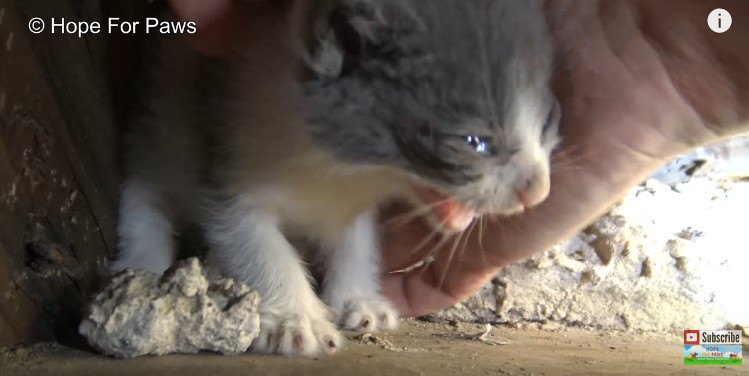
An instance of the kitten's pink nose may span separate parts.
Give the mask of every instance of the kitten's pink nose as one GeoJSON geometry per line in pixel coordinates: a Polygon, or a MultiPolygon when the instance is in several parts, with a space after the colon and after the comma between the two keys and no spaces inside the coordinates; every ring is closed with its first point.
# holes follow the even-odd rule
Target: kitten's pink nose
{"type": "Polygon", "coordinates": [[[526,209],[536,206],[545,200],[549,194],[550,184],[548,176],[540,171],[536,171],[531,176],[519,180],[515,188],[518,199],[526,209]]]}

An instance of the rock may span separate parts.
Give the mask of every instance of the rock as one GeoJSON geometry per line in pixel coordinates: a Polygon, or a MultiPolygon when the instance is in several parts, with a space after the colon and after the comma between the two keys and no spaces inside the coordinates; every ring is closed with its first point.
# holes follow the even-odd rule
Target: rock
{"type": "Polygon", "coordinates": [[[89,313],[79,326],[79,333],[86,337],[91,345],[106,354],[120,358],[128,358],[145,355],[160,355],[174,353],[196,353],[203,350],[227,354],[245,353],[259,332],[259,320],[258,313],[259,295],[244,284],[226,278],[210,283],[204,273],[198,260],[193,258],[175,264],[161,276],[144,270],[126,270],[116,275],[105,289],[95,297],[89,308],[89,313]]]}

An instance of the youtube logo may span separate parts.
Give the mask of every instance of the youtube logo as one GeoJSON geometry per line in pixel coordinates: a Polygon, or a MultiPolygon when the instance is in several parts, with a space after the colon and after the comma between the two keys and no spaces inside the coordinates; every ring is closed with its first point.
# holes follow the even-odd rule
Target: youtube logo
{"type": "Polygon", "coordinates": [[[699,343],[699,335],[700,331],[698,330],[684,330],[684,344],[687,345],[698,345],[699,343]]]}

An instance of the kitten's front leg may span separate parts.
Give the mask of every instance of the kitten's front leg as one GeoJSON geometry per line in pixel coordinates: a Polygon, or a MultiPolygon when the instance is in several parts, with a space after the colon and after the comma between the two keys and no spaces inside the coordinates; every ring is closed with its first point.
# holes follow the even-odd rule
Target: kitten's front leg
{"type": "Polygon", "coordinates": [[[217,211],[217,215],[207,229],[207,234],[212,247],[211,262],[219,267],[223,274],[246,283],[261,294],[260,325],[260,334],[252,345],[255,352],[313,356],[324,352],[331,353],[342,347],[342,338],[336,327],[329,321],[330,312],[315,294],[308,280],[308,276],[292,246],[278,229],[275,218],[262,209],[238,200],[234,203],[223,205],[217,211]]]}
{"type": "Polygon", "coordinates": [[[328,255],[326,266],[322,298],[328,304],[341,312],[340,324],[347,329],[363,331],[389,330],[397,327],[398,313],[389,301],[381,295],[381,258],[374,212],[368,212],[358,216],[332,247],[328,255]]]}
{"type": "Polygon", "coordinates": [[[119,272],[128,268],[147,270],[161,274],[174,262],[174,246],[172,218],[163,193],[156,189],[150,184],[135,178],[129,178],[125,183],[121,192],[119,218],[117,229],[118,237],[118,256],[111,266],[111,272],[119,272]]]}

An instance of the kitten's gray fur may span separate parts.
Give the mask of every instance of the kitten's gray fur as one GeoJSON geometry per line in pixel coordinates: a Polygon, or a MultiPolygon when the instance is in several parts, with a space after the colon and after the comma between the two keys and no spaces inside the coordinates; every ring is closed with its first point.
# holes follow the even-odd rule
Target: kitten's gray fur
{"type": "Polygon", "coordinates": [[[392,198],[417,199],[412,188],[416,183],[434,188],[480,213],[511,214],[543,201],[549,190],[549,156],[557,141],[558,108],[548,85],[551,67],[551,53],[539,2],[523,0],[339,0],[324,12],[311,12],[303,0],[287,7],[270,8],[246,25],[236,52],[223,59],[201,58],[177,39],[164,38],[148,106],[130,134],[127,175],[121,199],[120,254],[115,270],[134,266],[162,272],[173,262],[175,221],[185,217],[203,224],[211,249],[209,258],[222,273],[248,283],[262,294],[261,334],[253,347],[258,352],[312,355],[341,348],[341,337],[325,304],[337,311],[342,326],[363,331],[394,328],[398,314],[380,294],[379,250],[373,210],[377,204],[392,198]],[[313,259],[326,268],[319,301],[296,251],[286,237],[298,234],[319,244],[320,251],[313,259]],[[303,30],[313,29],[313,38],[299,38],[303,30]],[[301,39],[313,47],[300,50],[301,39]]]}

